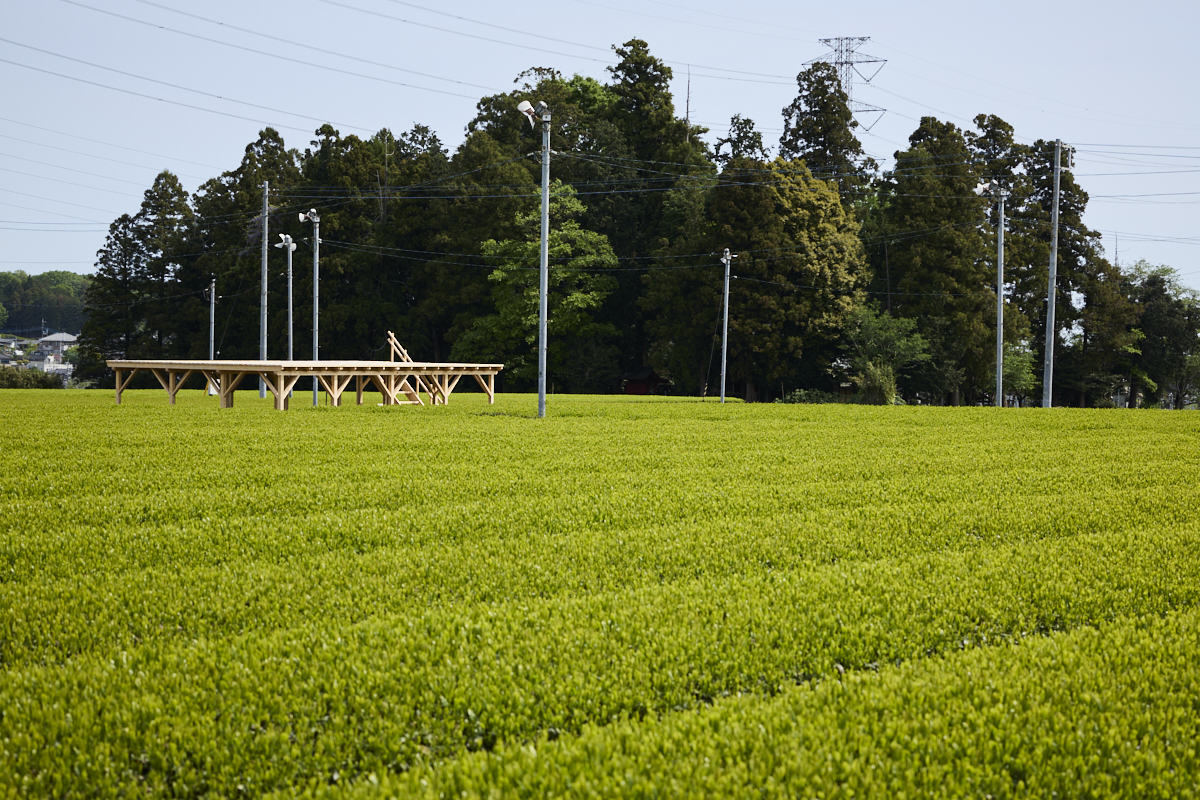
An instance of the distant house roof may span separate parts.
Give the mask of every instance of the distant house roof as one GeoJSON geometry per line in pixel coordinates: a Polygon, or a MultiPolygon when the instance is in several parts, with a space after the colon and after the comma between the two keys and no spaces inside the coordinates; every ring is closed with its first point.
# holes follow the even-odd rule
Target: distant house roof
{"type": "Polygon", "coordinates": [[[74,343],[77,341],[77,336],[63,332],[59,332],[44,337],[39,340],[39,343],[51,342],[74,343]]]}

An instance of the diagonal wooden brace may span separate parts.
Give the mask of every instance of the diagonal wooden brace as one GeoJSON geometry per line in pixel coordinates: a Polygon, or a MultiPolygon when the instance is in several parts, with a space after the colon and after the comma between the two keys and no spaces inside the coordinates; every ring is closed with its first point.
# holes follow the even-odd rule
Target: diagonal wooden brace
{"type": "Polygon", "coordinates": [[[139,370],[135,369],[130,370],[128,377],[122,382],[122,369],[115,369],[115,393],[116,404],[120,404],[122,399],[122,394],[139,370]]]}

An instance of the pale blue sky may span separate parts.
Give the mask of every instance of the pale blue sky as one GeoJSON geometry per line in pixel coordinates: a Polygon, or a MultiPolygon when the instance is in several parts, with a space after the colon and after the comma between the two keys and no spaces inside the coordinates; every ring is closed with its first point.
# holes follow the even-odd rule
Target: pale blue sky
{"type": "Polygon", "coordinates": [[[384,126],[401,133],[417,121],[433,128],[452,149],[460,142],[478,96],[511,89],[519,71],[537,65],[605,79],[613,44],[640,37],[675,69],[674,91],[682,114],[691,64],[690,116],[721,134],[735,112],[754,119],[771,144],[782,130],[780,111],[794,97],[794,74],[826,51],[819,37],[871,36],[861,50],[888,60],[871,84],[856,86],[856,99],[889,109],[862,141],[884,165],[925,113],[966,126],[977,113],[994,113],[1012,123],[1022,140],[1061,138],[1078,146],[1076,177],[1093,198],[1085,221],[1103,232],[1110,256],[1118,240],[1122,264],[1141,258],[1177,267],[1189,285],[1200,288],[1200,138],[1192,55],[1200,5],[1194,2],[822,3],[744,2],[738,5],[700,0],[529,0],[520,4],[383,0],[206,1],[177,0],[8,0],[0,40],[0,78],[5,88],[0,124],[0,270],[90,272],[109,221],[139,206],[141,194],[161,168],[177,172],[188,190],[239,163],[243,149],[267,122],[278,128],[290,146],[303,147],[322,120],[345,133],[371,134],[384,126]]]}

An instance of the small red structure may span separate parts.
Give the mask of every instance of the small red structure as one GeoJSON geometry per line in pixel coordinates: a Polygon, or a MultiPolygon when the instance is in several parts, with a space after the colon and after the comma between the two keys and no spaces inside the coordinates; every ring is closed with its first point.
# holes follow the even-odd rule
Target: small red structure
{"type": "Polygon", "coordinates": [[[627,374],[623,378],[624,390],[626,394],[639,395],[665,394],[671,385],[671,382],[660,377],[653,368],[648,366],[627,374]]]}

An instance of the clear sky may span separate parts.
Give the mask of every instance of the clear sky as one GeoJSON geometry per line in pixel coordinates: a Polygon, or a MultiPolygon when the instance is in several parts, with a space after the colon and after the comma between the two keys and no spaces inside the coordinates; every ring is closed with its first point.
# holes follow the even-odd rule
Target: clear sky
{"type": "Polygon", "coordinates": [[[673,68],[677,108],[721,136],[734,113],[753,119],[772,144],[782,131],[781,111],[795,96],[794,75],[827,51],[820,38],[869,35],[860,51],[887,60],[872,82],[855,84],[854,99],[888,109],[861,140],[885,167],[924,114],[966,125],[979,113],[997,114],[1014,126],[1021,141],[1059,138],[1078,147],[1075,176],[1092,197],[1085,222],[1103,232],[1107,253],[1126,265],[1140,258],[1177,268],[1187,284],[1200,289],[1200,123],[1193,58],[1200,2],[897,2],[819,3],[689,0],[528,0],[519,4],[425,0],[41,0],[7,1],[0,38],[0,270],[90,272],[110,221],[135,209],[159,170],[172,169],[188,190],[239,164],[243,150],[267,123],[280,130],[289,145],[303,149],[321,122],[367,137],[385,126],[398,134],[418,122],[432,127],[452,150],[460,143],[479,96],[512,89],[518,72],[536,65],[606,79],[614,45],[639,37],[673,68]]]}

